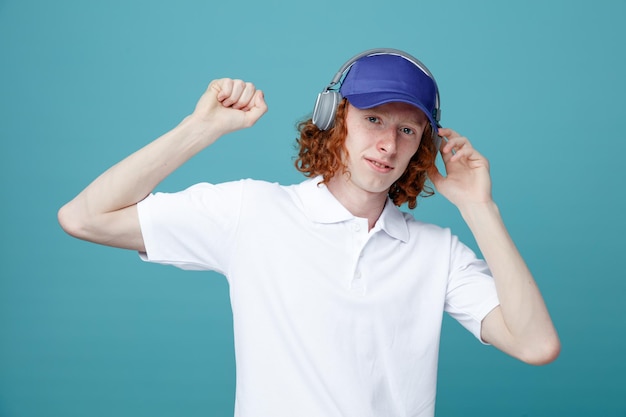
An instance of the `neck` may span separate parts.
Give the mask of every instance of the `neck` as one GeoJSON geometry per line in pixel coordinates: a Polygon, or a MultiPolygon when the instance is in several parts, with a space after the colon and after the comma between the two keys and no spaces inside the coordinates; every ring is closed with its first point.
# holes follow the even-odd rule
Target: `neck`
{"type": "Polygon", "coordinates": [[[342,176],[335,176],[327,185],[328,189],[341,204],[352,214],[357,217],[368,219],[369,231],[373,228],[381,214],[385,206],[387,199],[388,191],[380,192],[370,192],[360,189],[351,185],[349,179],[342,176]]]}

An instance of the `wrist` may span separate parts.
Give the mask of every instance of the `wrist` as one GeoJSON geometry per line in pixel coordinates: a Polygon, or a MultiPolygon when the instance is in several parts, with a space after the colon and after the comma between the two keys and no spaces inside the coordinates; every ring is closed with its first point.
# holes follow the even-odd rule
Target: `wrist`
{"type": "Polygon", "coordinates": [[[175,129],[180,135],[180,137],[188,141],[190,146],[197,148],[198,151],[212,144],[220,138],[225,133],[221,133],[213,124],[190,115],[184,118],[175,129]]]}
{"type": "Polygon", "coordinates": [[[471,229],[497,219],[498,221],[501,217],[499,209],[496,203],[492,200],[487,200],[489,201],[467,203],[458,207],[461,215],[470,228],[471,229]]]}

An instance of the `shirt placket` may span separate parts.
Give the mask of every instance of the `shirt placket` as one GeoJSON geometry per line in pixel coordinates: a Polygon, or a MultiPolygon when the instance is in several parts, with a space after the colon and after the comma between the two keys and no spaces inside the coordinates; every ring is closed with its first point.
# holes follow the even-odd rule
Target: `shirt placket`
{"type": "Polygon", "coordinates": [[[363,267],[363,250],[367,241],[368,235],[367,219],[355,218],[350,222],[349,227],[352,237],[353,259],[354,259],[352,271],[349,284],[349,290],[356,295],[364,295],[366,290],[367,282],[366,283],[367,274],[363,267]]]}

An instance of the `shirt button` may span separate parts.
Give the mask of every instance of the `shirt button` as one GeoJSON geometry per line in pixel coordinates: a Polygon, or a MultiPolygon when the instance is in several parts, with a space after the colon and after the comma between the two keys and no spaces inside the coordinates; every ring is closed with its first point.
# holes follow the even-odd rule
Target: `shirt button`
{"type": "Polygon", "coordinates": [[[355,232],[359,232],[361,229],[360,225],[357,223],[353,223],[353,229],[355,232]]]}
{"type": "Polygon", "coordinates": [[[354,276],[354,278],[358,280],[359,279],[361,279],[361,275],[362,277],[361,273],[357,271],[354,276]]]}

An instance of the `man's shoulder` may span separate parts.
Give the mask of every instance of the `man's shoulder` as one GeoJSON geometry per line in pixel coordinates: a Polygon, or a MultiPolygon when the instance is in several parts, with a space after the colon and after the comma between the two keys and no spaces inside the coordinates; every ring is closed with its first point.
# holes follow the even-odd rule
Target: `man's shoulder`
{"type": "Polygon", "coordinates": [[[284,185],[279,183],[266,180],[247,178],[242,179],[228,180],[221,182],[199,182],[188,187],[187,190],[198,191],[215,189],[230,190],[240,190],[246,192],[283,192],[284,190],[299,185],[284,185]]]}
{"type": "Polygon", "coordinates": [[[286,184],[266,180],[252,179],[248,178],[233,182],[234,186],[241,188],[242,192],[249,196],[270,198],[268,197],[283,197],[291,199],[295,198],[298,199],[305,195],[312,195],[323,194],[323,187],[319,187],[319,182],[314,178],[308,178],[298,183],[286,184]]]}
{"type": "Polygon", "coordinates": [[[419,233],[426,234],[443,238],[448,238],[451,236],[451,232],[450,228],[446,227],[416,219],[413,213],[402,210],[399,209],[408,228],[412,233],[419,233]]]}
{"type": "Polygon", "coordinates": [[[270,196],[271,195],[288,195],[301,189],[308,180],[300,183],[292,184],[283,184],[279,182],[248,178],[233,182],[242,189],[244,193],[250,194],[270,196]]]}

